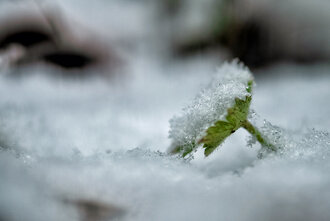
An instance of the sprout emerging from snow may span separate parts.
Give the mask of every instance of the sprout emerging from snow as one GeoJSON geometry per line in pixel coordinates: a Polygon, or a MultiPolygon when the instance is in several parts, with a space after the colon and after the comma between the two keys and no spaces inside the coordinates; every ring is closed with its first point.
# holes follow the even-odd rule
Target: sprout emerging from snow
{"type": "Polygon", "coordinates": [[[263,147],[272,150],[277,150],[274,146],[266,141],[264,137],[247,119],[249,113],[249,109],[252,98],[252,89],[254,82],[251,72],[242,64],[235,60],[233,62],[224,64],[217,72],[210,85],[199,94],[197,96],[190,105],[183,109],[184,113],[181,117],[175,117],[170,120],[171,128],[169,137],[173,140],[171,149],[171,153],[180,153],[183,157],[195,150],[202,144],[205,149],[205,156],[210,155],[228,137],[238,129],[243,127],[256,138],[263,147]]]}

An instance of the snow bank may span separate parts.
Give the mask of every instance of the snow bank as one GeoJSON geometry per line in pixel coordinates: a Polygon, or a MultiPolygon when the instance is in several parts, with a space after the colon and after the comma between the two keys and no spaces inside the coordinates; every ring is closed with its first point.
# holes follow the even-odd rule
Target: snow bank
{"type": "MultiPolygon", "coordinates": [[[[164,154],[170,143],[167,137],[168,127],[167,122],[171,115],[179,110],[181,105],[207,84],[203,82],[205,66],[191,76],[181,75],[183,67],[172,69],[173,74],[162,75],[162,65],[135,64],[134,81],[127,83],[123,91],[110,84],[97,80],[68,81],[40,75],[29,76],[19,79],[1,78],[1,131],[5,138],[3,144],[11,144],[1,151],[1,184],[0,213],[2,219],[23,220],[78,220],[81,215],[75,204],[66,203],[80,200],[96,202],[121,209],[125,212],[117,218],[121,220],[200,220],[206,218],[211,221],[220,219],[229,220],[327,220],[329,216],[330,182],[329,170],[330,164],[330,137],[327,132],[308,129],[295,120],[289,130],[281,129],[291,140],[286,140],[285,147],[279,154],[268,156],[261,160],[257,159],[258,146],[251,149],[246,146],[246,131],[240,130],[228,139],[222,149],[206,159],[200,158],[197,153],[195,160],[186,161],[164,154]],[[150,88],[144,87],[148,81],[150,88]]],[[[286,83],[291,77],[283,77],[276,81],[272,78],[261,79],[251,107],[262,113],[275,114],[271,121],[279,120],[281,122],[292,119],[285,111],[279,114],[280,109],[270,109],[263,103],[265,99],[280,97],[282,92],[292,94],[285,102],[293,102],[301,96],[310,101],[310,105],[306,106],[305,111],[296,111],[296,118],[306,118],[322,100],[326,101],[329,95],[327,88],[329,76],[321,74],[317,79],[295,82],[306,89],[295,96],[295,88],[286,83]],[[323,92],[314,100],[311,91],[315,84],[323,92]],[[274,94],[274,90],[264,88],[271,80],[274,88],[282,88],[274,94]]],[[[186,70],[197,70],[195,61],[187,65],[186,70]]],[[[321,102],[325,110],[330,107],[321,102]]],[[[276,100],[277,104],[281,106],[281,100],[276,100]]]]}

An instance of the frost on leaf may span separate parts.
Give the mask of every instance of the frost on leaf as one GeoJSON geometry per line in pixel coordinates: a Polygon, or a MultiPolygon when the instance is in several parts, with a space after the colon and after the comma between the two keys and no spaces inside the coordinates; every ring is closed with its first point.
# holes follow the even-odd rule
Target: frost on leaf
{"type": "Polygon", "coordinates": [[[226,63],[219,69],[209,85],[193,100],[192,104],[183,109],[183,116],[175,117],[170,120],[171,128],[169,137],[172,138],[172,142],[171,153],[180,153],[183,157],[195,150],[200,144],[204,144],[206,157],[229,136],[244,124],[246,120],[249,110],[252,93],[253,77],[248,69],[235,60],[230,63],[226,63]]]}
{"type": "Polygon", "coordinates": [[[203,146],[205,149],[205,155],[207,156],[213,152],[224,140],[238,129],[243,126],[247,118],[250,104],[251,100],[251,96],[247,96],[245,100],[237,98],[235,100],[235,105],[227,110],[227,114],[226,119],[228,121],[218,121],[212,126],[207,129],[206,134],[199,142],[204,144],[203,146]]]}

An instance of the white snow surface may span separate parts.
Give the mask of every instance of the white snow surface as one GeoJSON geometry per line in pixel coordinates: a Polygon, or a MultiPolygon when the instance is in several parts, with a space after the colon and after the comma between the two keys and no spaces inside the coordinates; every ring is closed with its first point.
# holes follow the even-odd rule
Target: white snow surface
{"type": "MultiPolygon", "coordinates": [[[[81,215],[75,206],[66,202],[72,200],[90,200],[124,209],[125,213],[116,219],[122,221],[215,220],[255,221],[330,220],[330,138],[329,98],[330,64],[300,65],[284,64],[257,71],[253,97],[251,118],[265,132],[284,147],[279,153],[268,155],[262,159],[257,159],[259,144],[247,145],[248,134],[240,129],[227,139],[223,146],[206,159],[201,152],[197,152],[194,159],[189,161],[165,154],[172,141],[168,138],[170,127],[169,120],[175,115],[208,85],[219,63],[208,57],[197,57],[181,61],[167,61],[162,57],[155,56],[155,51],[138,46],[127,56],[126,73],[115,78],[104,78],[91,72],[88,78],[67,78],[63,75],[56,75],[58,70],[37,66],[20,70],[23,75],[17,78],[6,75],[0,70],[0,220],[21,221],[35,221],[54,220],[69,221],[82,220],[81,215]],[[263,122],[264,117],[276,127],[263,122]]],[[[58,2],[78,20],[79,16],[100,32],[111,32],[111,28],[102,31],[103,15],[109,16],[109,26],[119,32],[123,26],[121,17],[112,20],[105,7],[95,20],[85,14],[91,3],[87,2],[75,0],[58,2]]],[[[136,41],[149,30],[138,29],[151,19],[144,16],[143,7],[134,5],[126,13],[132,13],[133,19],[124,16],[126,22],[134,20],[124,34],[135,33],[132,42],[136,41]]],[[[98,15],[98,7],[105,6],[101,2],[89,13],[98,15]]],[[[114,14],[121,14],[116,7],[112,7],[114,14]]],[[[111,40],[121,38],[118,32],[111,40]]],[[[133,1],[127,1],[121,4],[127,5],[133,1]]]]}
{"type": "Polygon", "coordinates": [[[253,81],[253,77],[249,70],[236,60],[235,60],[230,63],[224,63],[222,66],[218,68],[209,85],[200,92],[190,105],[184,108],[181,116],[176,116],[170,120],[171,125],[171,129],[168,136],[173,140],[172,144],[174,148],[178,146],[194,145],[196,143],[204,136],[207,129],[217,121],[224,120],[227,114],[227,110],[235,104],[235,98],[243,99],[251,94],[247,92],[248,82],[253,81]]]}
{"type": "Polygon", "coordinates": [[[204,72],[211,73],[213,64],[194,61],[179,65],[172,64],[171,68],[164,70],[162,65],[142,57],[151,63],[146,64],[136,63],[129,82],[110,82],[95,78],[78,80],[52,77],[41,73],[16,79],[3,76],[0,80],[1,100],[0,109],[2,148],[0,155],[1,168],[0,209],[1,218],[8,220],[64,220],[80,220],[75,207],[62,203],[68,199],[88,199],[119,207],[127,212],[118,220],[197,220],[258,220],[327,220],[330,216],[329,208],[330,190],[330,136],[327,132],[329,120],[326,116],[330,108],[327,102],[329,94],[328,85],[330,76],[325,74],[330,66],[301,67],[285,65],[264,71],[265,77],[260,78],[256,87],[252,107],[256,112],[270,117],[270,122],[291,125],[285,129],[281,129],[285,136],[284,151],[261,159],[257,159],[258,145],[251,148],[246,145],[247,133],[241,129],[226,140],[225,144],[209,158],[203,158],[201,153],[189,162],[164,154],[171,143],[168,138],[169,120],[173,114],[178,113],[185,102],[189,102],[208,82],[212,75],[207,76],[204,72]],[[283,74],[267,76],[267,73],[278,72],[283,74]],[[288,115],[291,106],[296,116],[288,115]],[[313,129],[314,123],[324,131],[313,129]],[[284,75],[285,71],[295,73],[289,76],[284,75]],[[303,69],[306,73],[296,73],[303,69]],[[296,88],[305,88],[298,92],[296,88]],[[302,125],[303,118],[307,123],[302,125]]]}

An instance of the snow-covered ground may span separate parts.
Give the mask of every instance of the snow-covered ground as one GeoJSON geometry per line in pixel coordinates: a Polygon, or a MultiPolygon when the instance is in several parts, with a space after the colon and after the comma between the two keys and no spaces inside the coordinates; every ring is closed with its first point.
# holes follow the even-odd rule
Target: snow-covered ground
{"type": "MultiPolygon", "coordinates": [[[[152,221],[185,220],[233,220],[237,221],[276,220],[330,220],[330,137],[329,100],[330,64],[303,65],[281,64],[257,71],[252,106],[254,119],[262,125],[264,119],[279,127],[267,124],[263,127],[275,136],[280,136],[284,149],[278,153],[269,155],[262,159],[257,159],[259,144],[248,146],[249,135],[241,129],[227,139],[223,146],[208,158],[203,158],[201,150],[196,153],[194,159],[186,160],[166,154],[171,141],[168,137],[169,119],[181,113],[181,108],[189,104],[196,94],[208,84],[216,69],[222,63],[211,57],[196,57],[184,60],[170,61],[157,53],[155,49],[142,44],[130,51],[130,55],[125,51],[125,74],[112,78],[96,75],[89,70],[92,77],[82,78],[68,78],[63,75],[54,75],[60,71],[46,66],[27,67],[20,70],[24,75],[12,77],[1,70],[0,86],[0,220],[28,221],[59,220],[85,220],[94,213],[94,220],[152,221]],[[107,208],[99,215],[91,208],[96,205],[107,208]]],[[[142,7],[132,11],[139,14],[142,7]]],[[[67,8],[78,11],[73,5],[67,8]]],[[[117,42],[115,37],[111,42],[117,42]]]]}

